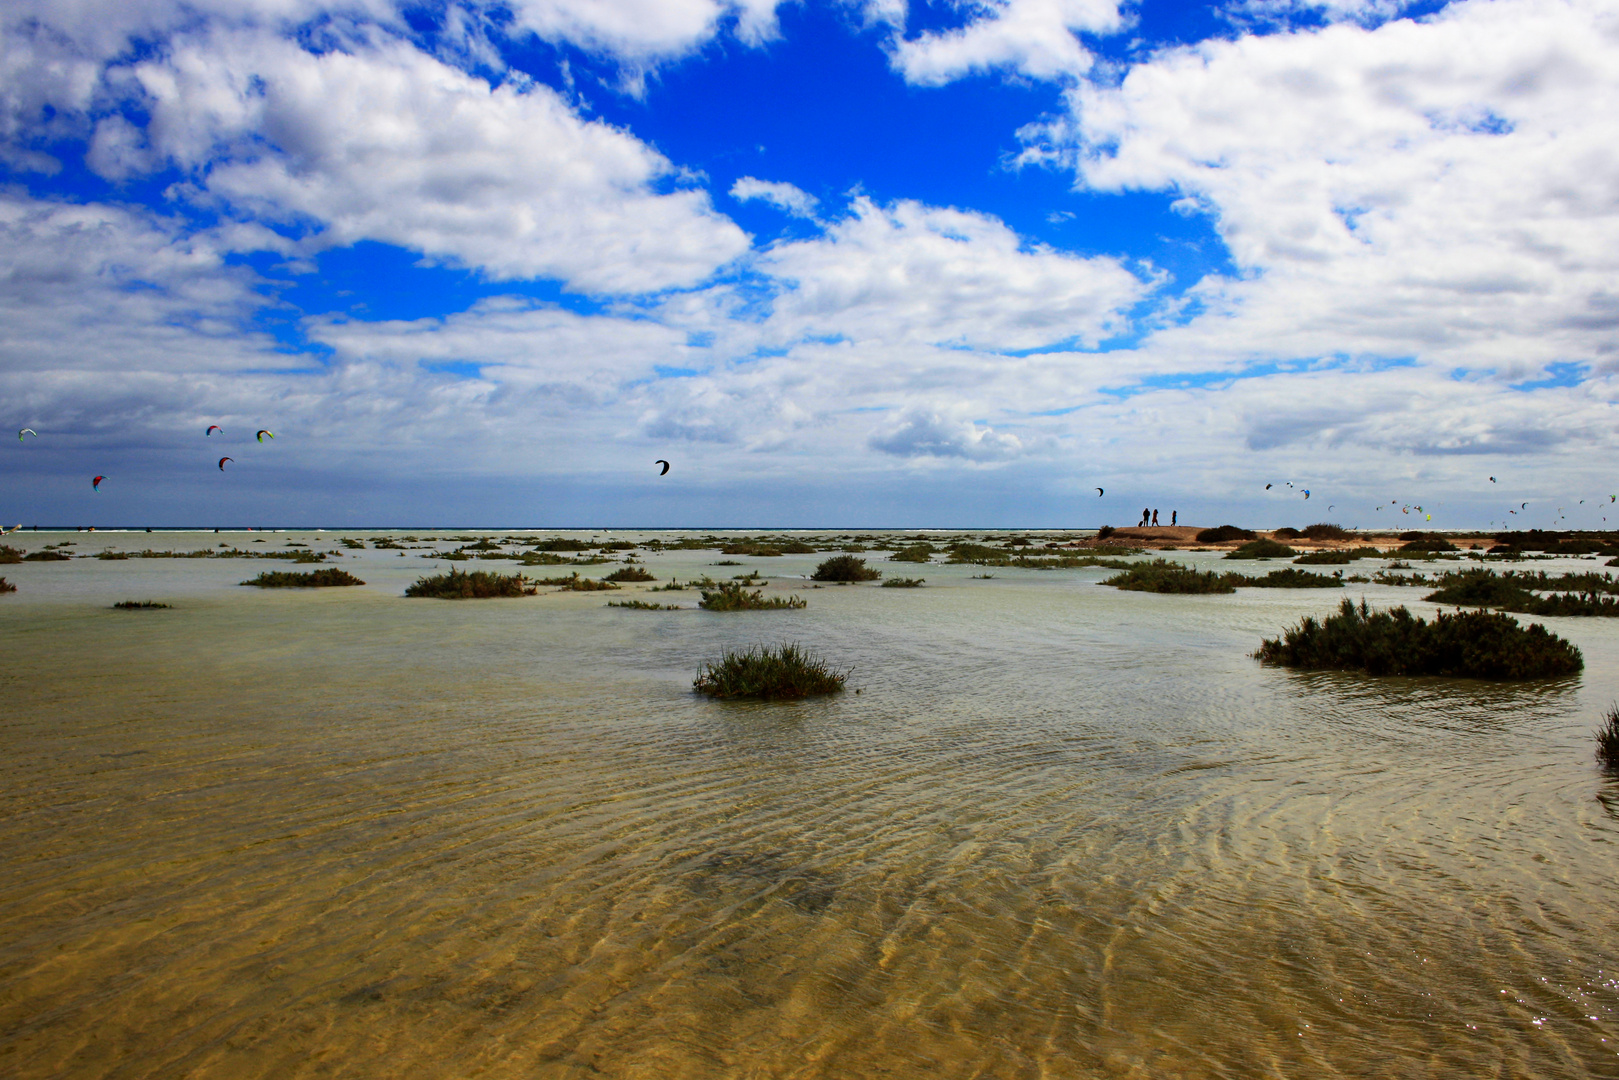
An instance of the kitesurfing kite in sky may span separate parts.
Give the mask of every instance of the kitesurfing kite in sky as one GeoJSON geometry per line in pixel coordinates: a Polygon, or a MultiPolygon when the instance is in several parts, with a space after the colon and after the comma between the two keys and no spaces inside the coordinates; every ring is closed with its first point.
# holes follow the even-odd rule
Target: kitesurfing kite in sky
{"type": "Polygon", "coordinates": [[[20,430],[18,435],[19,441],[23,441],[23,437],[25,434],[30,435],[34,435],[35,438],[38,438],[37,432],[35,432],[31,429],[25,428],[20,430]]]}
{"type": "Polygon", "coordinates": [[[670,469],[670,464],[667,460],[659,459],[654,463],[662,465],[659,476],[667,474],[670,469]]]}
{"type": "Polygon", "coordinates": [[[256,434],[257,441],[263,443],[266,436],[272,439],[275,437],[273,432],[266,430],[259,430],[256,434]]]}
{"type": "Polygon", "coordinates": [[[93,490],[98,490],[100,482],[106,477],[102,475],[96,475],[92,481],[92,486],[93,490]]]}
{"type": "Polygon", "coordinates": [[[212,432],[219,431],[223,434],[222,428],[218,425],[210,425],[205,432],[205,436],[211,436],[212,432]]]}
{"type": "Polygon", "coordinates": [[[220,471],[224,472],[224,464],[228,461],[234,461],[234,459],[228,456],[219,458],[218,466],[220,471]]]}

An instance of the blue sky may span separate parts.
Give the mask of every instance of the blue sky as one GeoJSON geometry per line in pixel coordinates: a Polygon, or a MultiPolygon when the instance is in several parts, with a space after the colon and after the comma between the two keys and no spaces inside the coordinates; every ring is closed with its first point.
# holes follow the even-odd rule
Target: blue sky
{"type": "Polygon", "coordinates": [[[40,432],[6,452],[0,518],[33,522],[746,526],[1087,526],[1130,523],[1145,504],[1199,523],[1382,525],[1388,506],[1423,505],[1424,525],[1604,526],[1619,302],[1619,12],[1609,3],[1512,0],[1407,6],[1372,0],[1249,0],[1233,5],[1064,1],[523,0],[400,7],[383,0],[203,0],[199,3],[7,0],[0,7],[0,380],[7,423],[40,432]]]}

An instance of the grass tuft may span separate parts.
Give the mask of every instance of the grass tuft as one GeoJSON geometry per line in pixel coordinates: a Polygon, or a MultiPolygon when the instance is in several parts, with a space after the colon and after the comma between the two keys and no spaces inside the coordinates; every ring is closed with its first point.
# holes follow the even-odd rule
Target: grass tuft
{"type": "Polygon", "coordinates": [[[606,606],[612,608],[620,608],[638,610],[669,611],[680,610],[680,606],[675,604],[659,604],[636,600],[629,600],[616,602],[609,601],[606,606]]]}
{"type": "Polygon", "coordinates": [[[747,591],[741,582],[730,581],[717,583],[710,589],[702,591],[699,607],[710,611],[725,612],[756,610],[801,609],[807,607],[807,602],[797,596],[765,598],[762,590],[747,591]]]}
{"type": "Polygon", "coordinates": [[[0,577],[0,594],[13,593],[17,591],[17,586],[8,582],[4,577],[0,577]]]}
{"type": "Polygon", "coordinates": [[[1619,772],[1619,705],[1611,706],[1604,718],[1604,726],[1598,729],[1595,734],[1597,744],[1596,751],[1597,758],[1604,768],[1610,771],[1619,772]]]}
{"type": "Polygon", "coordinates": [[[341,569],[329,568],[305,573],[275,571],[262,573],[255,578],[239,584],[246,586],[255,586],[263,588],[294,588],[358,586],[366,583],[341,569]]]}
{"type": "Polygon", "coordinates": [[[852,582],[876,580],[882,576],[882,572],[868,567],[864,559],[853,555],[837,555],[821,562],[811,576],[815,581],[852,582]]]}
{"type": "Polygon", "coordinates": [[[1437,616],[1432,623],[1412,616],[1404,607],[1374,613],[1363,599],[1359,606],[1345,598],[1338,613],[1320,622],[1308,616],[1277,639],[1264,639],[1254,656],[1266,663],[1306,669],[1356,670],[1379,676],[1439,675],[1498,680],[1523,680],[1572,675],[1584,667],[1579,649],[1537,624],[1524,628],[1508,615],[1479,611],[1437,616]]]}
{"type": "Polygon", "coordinates": [[[1235,583],[1247,587],[1282,588],[1312,588],[1341,587],[1343,583],[1342,578],[1303,571],[1289,567],[1273,571],[1260,577],[1251,578],[1235,583]]]}
{"type": "Polygon", "coordinates": [[[406,597],[453,599],[522,597],[538,594],[537,586],[527,581],[521,574],[503,575],[486,571],[463,572],[453,568],[446,573],[422,577],[404,591],[406,597]]]}
{"type": "Polygon", "coordinates": [[[657,580],[656,576],[639,566],[627,566],[623,568],[605,576],[603,580],[610,582],[647,582],[657,580]]]}
{"type": "Polygon", "coordinates": [[[1150,562],[1133,565],[1129,569],[1105,579],[1100,583],[1123,590],[1173,594],[1227,594],[1236,591],[1231,579],[1237,576],[1197,570],[1183,564],[1164,559],[1155,559],[1150,562]]]}
{"type": "Polygon", "coordinates": [[[881,587],[886,588],[916,588],[924,585],[926,579],[920,578],[891,578],[883,581],[881,587]]]}
{"type": "Polygon", "coordinates": [[[121,601],[112,605],[114,609],[129,610],[142,610],[171,609],[171,604],[147,600],[145,601],[121,601]]]}
{"type": "Polygon", "coordinates": [[[795,643],[775,647],[756,646],[743,650],[727,650],[720,660],[706,663],[693,682],[693,691],[722,699],[792,700],[808,696],[841,692],[844,688],[848,673],[835,671],[823,660],[808,653],[795,643]]]}

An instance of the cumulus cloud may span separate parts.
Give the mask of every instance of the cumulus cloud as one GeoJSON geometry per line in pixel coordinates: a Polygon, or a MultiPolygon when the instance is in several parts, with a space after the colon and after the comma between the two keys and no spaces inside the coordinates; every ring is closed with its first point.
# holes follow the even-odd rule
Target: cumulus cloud
{"type": "Polygon", "coordinates": [[[923,408],[907,409],[895,422],[872,433],[867,443],[874,449],[894,456],[961,458],[976,461],[1000,460],[1018,453],[1023,448],[1016,437],[961,417],[923,408]]]}
{"type": "Polygon", "coordinates": [[[859,196],[846,217],[830,225],[822,238],[777,244],[757,259],[758,268],[784,284],[765,332],[782,341],[808,336],[843,336],[858,341],[924,342],[996,350],[1027,349],[1064,341],[1094,342],[1123,324],[1123,312],[1145,294],[1149,286],[1111,257],[1080,258],[1026,243],[1000,220],[987,215],[902,201],[884,207],[859,196]]]}
{"type": "Polygon", "coordinates": [[[747,175],[737,180],[730,190],[731,196],[740,201],[759,200],[774,206],[781,210],[794,216],[810,219],[815,217],[818,200],[791,183],[763,181],[747,175]]]}
{"type": "MultiPolygon", "coordinates": [[[[1075,79],[1089,71],[1095,59],[1076,37],[1079,32],[1110,33],[1122,28],[1122,20],[1117,0],[985,0],[972,6],[975,15],[964,26],[947,31],[927,32],[911,39],[896,37],[891,46],[892,63],[908,82],[923,85],[941,85],[968,75],[1003,69],[1037,79],[1075,79]]],[[[868,7],[871,16],[903,26],[903,8],[893,4],[868,7]]]]}
{"type": "Polygon", "coordinates": [[[1495,371],[1515,380],[1556,359],[1611,363],[1616,348],[1604,327],[1604,300],[1619,265],[1619,17],[1610,6],[1578,0],[1498,0],[1454,5],[1430,19],[1203,42],[1135,66],[1117,86],[1085,84],[1071,90],[1069,117],[1028,133],[1037,152],[1069,162],[1083,184],[1099,191],[1154,189],[1180,193],[1211,214],[1245,279],[1207,281],[1195,293],[1209,314],[1162,336],[1162,350],[1205,357],[1304,356],[1338,353],[1417,357],[1421,362],[1495,371]]]}
{"type": "Polygon", "coordinates": [[[734,20],[737,36],[746,43],[757,44],[775,37],[778,33],[776,10],[781,0],[516,0],[509,5],[517,25],[548,41],[565,42],[615,57],[630,66],[632,73],[691,52],[716,36],[725,20],[734,20]]]}

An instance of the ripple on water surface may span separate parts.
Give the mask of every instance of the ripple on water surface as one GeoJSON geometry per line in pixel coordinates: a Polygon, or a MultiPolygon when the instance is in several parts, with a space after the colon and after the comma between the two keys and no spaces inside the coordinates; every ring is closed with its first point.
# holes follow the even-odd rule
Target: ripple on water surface
{"type": "MultiPolygon", "coordinates": [[[[11,1076],[917,1076],[1593,1076],[1619,1073],[1614,875],[1619,816],[1589,757],[1592,719],[1619,690],[1619,641],[1606,626],[1559,626],[1587,650],[1582,680],[1524,687],[1284,673],[1248,659],[1256,641],[1332,597],[1143,597],[1095,587],[1095,570],[970,581],[971,568],[928,567],[926,590],[821,589],[806,611],[737,616],[610,611],[588,596],[459,604],[400,600],[392,552],[366,552],[381,587],[291,596],[148,582],[151,595],[184,597],[173,611],[115,614],[85,600],[0,608],[7,667],[0,811],[0,1070],[11,1076]],[[795,705],[714,704],[688,692],[694,669],[723,646],[790,637],[848,666],[861,693],[795,705]]],[[[649,558],[659,575],[700,573],[711,553],[649,558]]],[[[141,568],[196,582],[188,565],[141,568]]],[[[769,568],[803,573],[812,556],[769,568]]]]}

